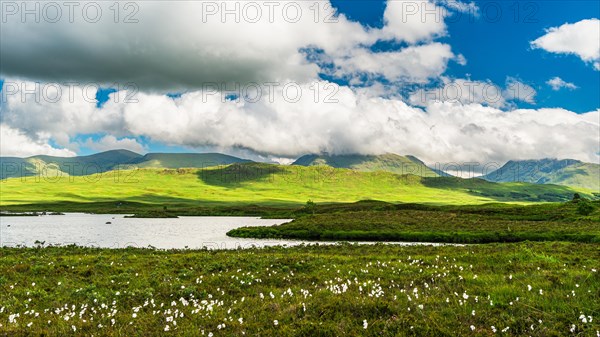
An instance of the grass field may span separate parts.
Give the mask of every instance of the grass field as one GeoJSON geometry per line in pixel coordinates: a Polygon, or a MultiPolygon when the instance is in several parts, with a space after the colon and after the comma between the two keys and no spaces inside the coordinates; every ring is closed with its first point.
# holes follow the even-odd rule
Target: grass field
{"type": "Polygon", "coordinates": [[[282,225],[267,227],[242,227],[228,232],[228,236],[251,238],[278,238],[312,240],[351,241],[390,241],[468,243],[512,242],[525,241],[559,241],[592,242],[600,243],[600,202],[583,201],[577,202],[531,205],[527,206],[498,204],[492,205],[452,207],[409,205],[382,205],[378,208],[372,205],[371,209],[333,209],[329,212],[315,209],[316,213],[297,217],[294,221],[282,225]]]}
{"type": "Polygon", "coordinates": [[[434,247],[430,246],[354,245],[256,249],[232,251],[162,251],[138,249],[115,250],[67,247],[63,248],[0,249],[0,335],[17,336],[33,335],[156,336],[160,335],[215,336],[247,335],[252,336],[494,336],[596,336],[600,327],[600,274],[600,251],[597,245],[566,243],[522,243],[514,244],[434,247]]]}
{"type": "Polygon", "coordinates": [[[575,190],[564,186],[517,183],[492,183],[477,179],[439,178],[426,178],[409,175],[398,175],[386,172],[360,172],[323,166],[301,167],[249,163],[203,169],[157,169],[117,170],[89,176],[64,176],[56,172],[56,176],[42,176],[4,179],[0,183],[0,207],[6,210],[13,206],[30,204],[34,210],[43,210],[34,205],[43,205],[53,210],[51,206],[69,203],[136,203],[155,206],[160,209],[165,205],[176,207],[189,207],[256,204],[264,206],[300,206],[310,199],[316,202],[352,202],[369,199],[374,199],[392,202],[413,202],[433,204],[480,204],[490,202],[525,202],[562,201],[569,200],[576,191],[589,196],[591,191],[575,190]]]}

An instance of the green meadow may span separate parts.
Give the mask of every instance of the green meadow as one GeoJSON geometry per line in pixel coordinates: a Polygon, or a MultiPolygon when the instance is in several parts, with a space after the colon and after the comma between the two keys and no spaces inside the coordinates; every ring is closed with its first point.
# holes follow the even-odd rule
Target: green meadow
{"type": "Polygon", "coordinates": [[[600,328],[600,252],[598,245],[577,243],[520,243],[458,246],[345,245],[212,251],[128,249],[119,250],[68,247],[34,248],[0,248],[0,335],[11,336],[171,336],[483,336],[596,336],[600,328]]]}
{"type": "Polygon", "coordinates": [[[555,185],[543,185],[523,183],[496,183],[475,179],[464,179],[445,177],[422,177],[411,175],[400,175],[387,172],[359,172],[347,169],[338,169],[327,166],[289,166],[249,163],[198,169],[153,169],[115,170],[87,176],[69,176],[60,171],[48,172],[42,175],[5,179],[1,181],[0,207],[5,210],[28,204],[35,210],[37,205],[58,207],[60,203],[138,203],[147,207],[154,205],[159,209],[166,205],[175,206],[212,206],[253,204],[267,206],[301,206],[308,200],[320,203],[344,203],[372,199],[390,202],[405,202],[431,204],[480,204],[492,202],[513,202],[522,203],[567,201],[577,192],[591,196],[591,191],[555,185]]]}
{"type": "Polygon", "coordinates": [[[470,243],[511,242],[526,241],[567,241],[600,243],[600,202],[581,199],[569,202],[526,205],[490,204],[474,206],[428,206],[416,204],[392,204],[369,202],[365,208],[343,206],[333,207],[304,206],[304,214],[295,215],[292,222],[270,227],[243,227],[229,231],[228,236],[250,238],[273,238],[334,241],[398,241],[421,242],[470,243]]]}

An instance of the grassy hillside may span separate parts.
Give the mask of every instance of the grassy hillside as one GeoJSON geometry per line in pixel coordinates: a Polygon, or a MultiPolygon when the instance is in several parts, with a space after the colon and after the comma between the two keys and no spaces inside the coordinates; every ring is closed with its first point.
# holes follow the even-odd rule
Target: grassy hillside
{"type": "Polygon", "coordinates": [[[0,179],[12,177],[32,176],[41,175],[48,177],[73,176],[81,176],[110,171],[121,165],[129,163],[136,159],[142,157],[139,154],[125,150],[113,150],[87,156],[69,157],[58,157],[42,155],[25,158],[4,157],[0,157],[0,179]]]}
{"type": "Polygon", "coordinates": [[[562,160],[552,159],[544,159],[540,160],[509,161],[501,168],[480,178],[490,181],[497,182],[526,182],[540,184],[553,184],[578,187],[588,189],[594,192],[600,192],[600,165],[569,159],[562,160]]]}
{"type": "Polygon", "coordinates": [[[125,170],[139,168],[202,168],[211,166],[226,165],[234,163],[242,163],[251,161],[227,155],[216,153],[153,153],[142,155],[126,150],[113,150],[87,156],[69,157],[57,157],[41,155],[26,158],[0,157],[0,179],[14,177],[41,176],[50,177],[73,176],[81,176],[107,172],[117,169],[125,170]]]}
{"type": "Polygon", "coordinates": [[[10,157],[0,157],[0,179],[4,179],[12,177],[31,176],[36,174],[37,170],[35,166],[35,161],[24,158],[10,157]]]}
{"type": "Polygon", "coordinates": [[[589,163],[581,163],[569,166],[564,169],[548,175],[545,183],[550,183],[569,186],[588,188],[596,192],[600,192],[600,165],[589,163]]]}
{"type": "MultiPolygon", "coordinates": [[[[427,166],[429,169],[439,176],[444,177],[452,177],[452,175],[445,172],[443,170],[427,166]]],[[[414,156],[410,155],[407,155],[406,158],[419,165],[426,166],[426,164],[418,158],[414,156]]]]}
{"type": "Polygon", "coordinates": [[[438,174],[428,167],[422,162],[415,157],[409,156],[402,156],[394,154],[386,154],[382,155],[335,155],[331,156],[325,155],[305,155],[294,162],[293,165],[309,166],[324,165],[330,166],[336,168],[345,168],[363,172],[385,171],[400,174],[411,174],[419,176],[430,177],[438,176],[438,174]]]}
{"type": "Polygon", "coordinates": [[[311,199],[316,202],[351,202],[370,199],[394,202],[411,202],[441,204],[478,204],[497,201],[517,202],[548,201],[563,201],[571,198],[575,190],[563,186],[516,183],[506,184],[493,183],[477,179],[464,180],[457,178],[425,178],[409,175],[398,175],[387,172],[360,172],[323,166],[287,166],[253,163],[246,163],[202,169],[153,169],[117,170],[88,176],[66,177],[30,177],[5,179],[1,183],[0,206],[60,202],[104,202],[120,201],[165,204],[199,205],[222,204],[300,205],[311,199]]]}

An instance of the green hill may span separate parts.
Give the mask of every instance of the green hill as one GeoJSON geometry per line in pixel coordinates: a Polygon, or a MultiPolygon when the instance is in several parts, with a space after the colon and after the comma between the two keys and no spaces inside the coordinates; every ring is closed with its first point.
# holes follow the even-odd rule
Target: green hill
{"type": "Polygon", "coordinates": [[[310,166],[315,166],[324,165],[336,168],[345,168],[362,172],[369,172],[384,171],[399,174],[411,174],[424,177],[434,177],[442,175],[428,167],[421,161],[415,157],[411,156],[402,156],[390,153],[382,155],[314,155],[316,154],[302,156],[291,165],[310,166]]]}
{"type": "Polygon", "coordinates": [[[2,183],[2,192],[0,196],[0,206],[65,202],[138,202],[160,205],[184,205],[195,206],[256,204],[265,205],[301,205],[310,199],[316,202],[352,202],[371,199],[393,202],[411,202],[437,204],[478,204],[492,202],[532,202],[569,200],[579,190],[563,186],[520,183],[495,183],[482,180],[439,177],[421,177],[413,175],[400,175],[387,172],[362,172],[346,169],[338,169],[325,166],[287,166],[256,163],[242,163],[225,166],[215,166],[203,169],[154,169],[116,170],[88,176],[64,177],[57,180],[34,177],[5,179],[2,183]]]}
{"type": "Polygon", "coordinates": [[[236,157],[218,153],[150,153],[131,162],[131,164],[138,166],[140,168],[200,168],[237,163],[252,162],[249,160],[241,159],[236,157]]]}
{"type": "Polygon", "coordinates": [[[36,170],[34,163],[27,160],[28,159],[13,157],[0,157],[0,179],[3,179],[13,177],[30,176],[35,174],[36,170]]]}
{"type": "Polygon", "coordinates": [[[42,175],[46,177],[71,176],[80,176],[110,171],[121,165],[127,164],[143,156],[127,150],[112,150],[87,156],[69,157],[58,157],[42,155],[34,156],[26,158],[4,157],[0,157],[0,179],[16,177],[38,176],[42,175]]]}
{"type": "Polygon", "coordinates": [[[236,163],[248,162],[250,161],[227,155],[215,153],[151,153],[143,156],[127,150],[112,150],[92,155],[72,157],[59,157],[40,155],[26,158],[6,157],[0,157],[0,179],[16,177],[42,176],[46,178],[65,176],[82,176],[111,171],[117,169],[152,168],[185,168],[190,167],[199,168],[236,163]]]}
{"type": "MultiPolygon", "coordinates": [[[[442,177],[453,177],[452,175],[447,173],[442,170],[434,168],[427,166],[427,167],[439,176],[442,177]]],[[[426,164],[418,158],[414,156],[410,155],[407,155],[406,158],[407,158],[415,163],[425,166],[426,166],[426,164]]]]}
{"type": "Polygon", "coordinates": [[[596,192],[600,192],[600,165],[596,164],[582,162],[577,160],[569,159],[562,160],[552,159],[536,160],[510,161],[499,169],[481,177],[483,179],[494,182],[525,182],[539,184],[553,184],[583,188],[596,192]]]}

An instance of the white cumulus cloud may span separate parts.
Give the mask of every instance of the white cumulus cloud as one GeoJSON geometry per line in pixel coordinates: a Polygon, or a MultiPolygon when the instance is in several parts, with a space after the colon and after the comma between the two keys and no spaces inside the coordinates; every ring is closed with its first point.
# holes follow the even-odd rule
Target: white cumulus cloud
{"type": "Polygon", "coordinates": [[[537,95],[537,91],[531,86],[517,79],[512,77],[508,77],[506,81],[506,88],[503,94],[507,99],[512,100],[516,100],[532,104],[535,104],[535,96],[537,95]]]}
{"type": "Polygon", "coordinates": [[[21,131],[4,124],[0,124],[0,156],[5,157],[27,157],[37,155],[46,155],[66,157],[71,157],[76,155],[74,152],[67,149],[56,148],[49,144],[49,137],[41,138],[36,140],[29,137],[21,131]]]}
{"type": "Polygon", "coordinates": [[[574,84],[573,83],[564,81],[564,80],[557,76],[550,79],[546,82],[552,89],[552,90],[557,91],[563,88],[565,88],[571,90],[577,89],[578,87],[574,84]]]}
{"type": "Polygon", "coordinates": [[[422,88],[416,90],[410,94],[408,101],[412,104],[418,106],[426,106],[433,102],[441,102],[460,103],[464,105],[473,104],[478,104],[500,108],[509,108],[513,106],[515,101],[523,101],[531,104],[535,104],[535,97],[537,93],[534,88],[512,77],[508,77],[504,87],[497,85],[489,80],[485,81],[478,81],[466,79],[452,79],[445,77],[441,77],[441,84],[437,87],[426,89],[422,88]]]}
{"type": "Polygon", "coordinates": [[[347,57],[340,59],[335,62],[338,67],[338,74],[348,76],[366,74],[377,76],[382,76],[391,81],[400,81],[418,83],[427,82],[429,79],[438,77],[445,72],[449,60],[454,57],[450,46],[442,43],[435,42],[429,44],[406,47],[400,51],[386,52],[372,52],[366,49],[358,49],[354,51],[347,57]]]}
{"type": "Polygon", "coordinates": [[[508,111],[474,102],[431,102],[423,108],[412,107],[400,99],[376,97],[341,85],[329,100],[324,99],[333,92],[328,89],[329,82],[322,81],[300,86],[302,94],[298,98],[285,96],[283,88],[279,87],[272,92],[266,91],[258,102],[223,100],[220,94],[209,94],[194,90],[174,99],[164,95],[138,92],[136,104],[111,99],[99,109],[94,102],[82,107],[68,102],[50,103],[16,100],[8,100],[4,113],[10,117],[13,110],[18,111],[21,118],[5,118],[8,127],[18,130],[28,127],[28,135],[45,135],[46,139],[67,134],[66,145],[85,128],[90,133],[113,135],[112,144],[127,138],[143,137],[154,142],[191,148],[213,147],[225,149],[243,149],[267,156],[291,158],[308,153],[328,152],[334,154],[379,154],[388,152],[414,155],[429,163],[477,161],[481,163],[493,161],[501,164],[509,159],[569,158],[598,162],[598,135],[600,110],[579,114],[561,109],[516,109],[508,111]],[[37,113],[52,106],[58,106],[43,123],[22,122],[36,118],[37,113]],[[83,109],[94,123],[82,118],[73,118],[72,109],[83,109]],[[39,111],[32,108],[39,105],[39,111]]]}
{"type": "Polygon", "coordinates": [[[394,0],[387,2],[384,17],[385,26],[380,33],[383,38],[390,39],[412,43],[424,40],[430,40],[437,37],[446,35],[447,28],[444,19],[450,13],[443,7],[437,5],[432,1],[394,0]]]}
{"type": "Polygon", "coordinates": [[[580,21],[572,24],[566,23],[558,27],[553,27],[547,30],[546,34],[531,42],[532,48],[540,48],[552,53],[565,54],[572,54],[576,55],[584,61],[593,64],[596,70],[600,70],[600,20],[594,18],[580,21]]]}

